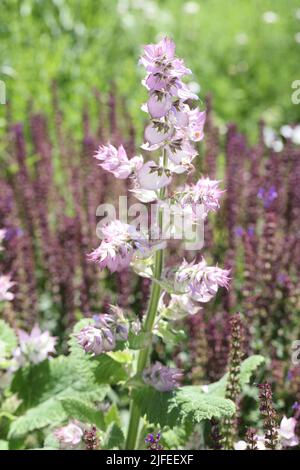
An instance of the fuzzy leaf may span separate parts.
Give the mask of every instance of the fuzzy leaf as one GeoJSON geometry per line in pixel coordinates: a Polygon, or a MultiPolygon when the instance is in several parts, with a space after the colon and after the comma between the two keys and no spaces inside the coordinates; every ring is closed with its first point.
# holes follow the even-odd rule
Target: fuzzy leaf
{"type": "Polygon", "coordinates": [[[43,428],[50,425],[54,426],[62,422],[67,417],[62,405],[58,400],[54,398],[50,398],[50,399],[33,408],[29,410],[22,416],[17,419],[11,424],[9,434],[9,439],[15,439],[23,436],[34,430],[43,428]]]}
{"type": "Polygon", "coordinates": [[[9,450],[9,445],[8,441],[2,440],[0,440],[0,449],[1,451],[5,450],[9,450]]]}
{"type": "Polygon", "coordinates": [[[105,425],[108,426],[113,423],[115,423],[119,425],[121,428],[121,420],[119,414],[118,408],[117,408],[116,404],[113,404],[110,408],[109,410],[104,417],[105,425]]]}
{"type": "Polygon", "coordinates": [[[57,439],[52,430],[46,437],[44,441],[44,444],[43,449],[59,449],[60,447],[59,441],[57,439]]]}
{"type": "Polygon", "coordinates": [[[88,404],[82,400],[68,397],[59,399],[67,416],[70,418],[76,419],[84,423],[93,424],[97,426],[98,428],[103,429],[105,428],[103,413],[94,406],[88,404]]]}
{"type": "Polygon", "coordinates": [[[132,353],[127,350],[122,350],[124,351],[116,351],[108,352],[107,355],[117,362],[122,364],[123,363],[130,363],[133,361],[133,357],[132,353]]]}
{"type": "Polygon", "coordinates": [[[168,425],[171,427],[175,425],[177,420],[178,414],[177,410],[169,411],[170,402],[173,396],[174,396],[174,392],[168,392],[162,393],[149,386],[143,386],[132,390],[132,396],[140,410],[141,414],[146,416],[149,422],[154,424],[158,424],[162,427],[168,425]]]}
{"type": "Polygon", "coordinates": [[[17,345],[17,339],[16,335],[14,331],[4,320],[0,319],[0,358],[8,358],[12,353],[16,347],[17,345]]]}
{"type": "Polygon", "coordinates": [[[148,421],[153,424],[172,427],[187,420],[197,423],[205,419],[218,418],[230,416],[235,412],[235,404],[230,400],[219,397],[212,397],[205,394],[196,386],[183,387],[171,392],[159,392],[151,387],[141,387],[133,390],[132,393],[134,399],[140,409],[142,415],[146,415],[148,421]]]}
{"type": "Polygon", "coordinates": [[[103,447],[109,449],[117,448],[121,449],[123,447],[125,438],[122,429],[116,423],[112,423],[108,428],[104,441],[103,447]]]}
{"type": "Polygon", "coordinates": [[[122,364],[118,362],[109,356],[105,354],[101,354],[100,356],[95,357],[91,359],[94,367],[93,371],[95,379],[98,384],[116,384],[120,382],[124,381],[128,378],[128,374],[122,364]]]}
{"type": "MultiPolygon", "coordinates": [[[[16,419],[12,424],[10,428],[9,437],[15,439],[21,437],[29,432],[49,426],[55,426],[65,421],[66,421],[76,413],[71,413],[72,416],[69,415],[70,409],[66,410],[63,405],[63,401],[67,402],[73,400],[73,403],[78,402],[83,403],[90,402],[95,399],[95,391],[85,391],[81,392],[74,390],[71,386],[54,397],[52,397],[47,400],[28,410],[21,416],[16,419]]],[[[98,401],[103,400],[108,388],[104,387],[102,389],[98,388],[98,401]]],[[[84,412],[82,407],[81,409],[82,417],[84,412]]],[[[76,409],[79,415],[79,408],[76,409]]],[[[91,417],[92,413],[88,416],[91,417]]]]}
{"type": "MultiPolygon", "coordinates": [[[[262,365],[265,361],[264,357],[260,355],[254,355],[249,357],[242,362],[241,367],[240,378],[241,390],[243,390],[244,386],[248,384],[252,376],[257,368],[262,365]]],[[[225,393],[226,389],[228,373],[227,373],[217,382],[211,384],[207,386],[207,393],[212,394],[216,396],[225,397],[225,393]]],[[[199,389],[203,389],[200,386],[199,389]]]]}
{"type": "Polygon", "coordinates": [[[199,387],[195,386],[187,386],[179,389],[175,392],[175,395],[171,403],[170,410],[175,409],[177,410],[182,421],[191,420],[195,423],[201,422],[202,420],[214,418],[218,419],[232,416],[235,411],[235,405],[231,400],[220,397],[210,395],[199,392],[199,387]]]}
{"type": "Polygon", "coordinates": [[[129,348],[135,350],[142,349],[148,347],[151,343],[152,337],[152,333],[148,332],[144,332],[142,331],[137,334],[137,335],[132,332],[129,333],[129,348]]]}

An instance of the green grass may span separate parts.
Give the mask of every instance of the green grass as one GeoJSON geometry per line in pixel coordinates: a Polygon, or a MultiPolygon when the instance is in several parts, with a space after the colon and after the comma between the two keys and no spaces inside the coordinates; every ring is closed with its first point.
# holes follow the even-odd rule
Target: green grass
{"type": "MultiPolygon", "coordinates": [[[[259,117],[263,116],[269,124],[275,125],[300,120],[300,107],[291,103],[291,83],[300,77],[299,63],[300,45],[295,39],[295,34],[300,31],[300,21],[295,14],[300,5],[298,0],[201,0],[190,2],[179,0],[150,1],[144,0],[2,0],[0,26],[0,79],[4,80],[15,119],[26,119],[29,101],[33,100],[34,109],[49,111],[51,103],[50,84],[53,79],[57,80],[60,92],[60,103],[65,112],[69,126],[78,129],[82,104],[93,100],[92,88],[96,87],[103,92],[107,90],[111,81],[115,81],[120,91],[126,98],[137,125],[141,117],[139,107],[146,95],[139,83],[143,73],[137,65],[141,44],[155,41],[160,33],[167,33],[175,39],[179,55],[184,57],[187,64],[194,72],[194,80],[201,85],[201,94],[212,93],[214,97],[214,109],[219,122],[236,121],[242,129],[252,132],[259,117]],[[278,14],[276,23],[268,24],[262,20],[263,13],[270,10],[278,14]],[[186,3],[199,5],[198,11],[193,14],[186,13],[186,3]],[[245,44],[239,44],[236,38],[244,39],[245,44]],[[133,5],[145,5],[143,9],[133,5]],[[132,6],[126,11],[126,4],[132,6]]],[[[0,125],[5,125],[5,106],[0,106],[0,125]]]]}

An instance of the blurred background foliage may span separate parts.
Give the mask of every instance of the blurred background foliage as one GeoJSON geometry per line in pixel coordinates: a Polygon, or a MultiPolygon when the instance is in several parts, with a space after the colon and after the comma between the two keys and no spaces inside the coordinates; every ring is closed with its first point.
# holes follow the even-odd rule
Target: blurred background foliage
{"type": "MultiPolygon", "coordinates": [[[[176,40],[178,53],[193,71],[193,87],[200,88],[202,97],[210,92],[214,97],[214,109],[219,125],[232,120],[250,135],[255,132],[257,120],[263,117],[268,125],[277,126],[299,120],[299,107],[291,103],[291,83],[300,77],[299,65],[300,43],[300,0],[160,0],[1,0],[0,37],[0,79],[6,83],[7,98],[11,104],[14,120],[26,120],[30,99],[35,110],[51,111],[51,81],[56,80],[59,90],[60,106],[64,111],[68,126],[75,132],[79,132],[81,115],[79,111],[84,103],[89,103],[93,110],[93,88],[106,92],[113,80],[127,101],[137,127],[141,121],[140,104],[145,99],[145,91],[138,85],[143,73],[138,67],[137,60],[142,44],[156,41],[162,34],[168,34],[176,40]]],[[[0,126],[5,127],[5,106],[0,106],[0,126]]]]}

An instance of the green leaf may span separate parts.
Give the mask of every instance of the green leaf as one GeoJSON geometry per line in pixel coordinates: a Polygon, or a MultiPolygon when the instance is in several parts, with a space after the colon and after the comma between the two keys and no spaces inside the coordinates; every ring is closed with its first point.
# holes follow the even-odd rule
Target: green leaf
{"type": "Polygon", "coordinates": [[[59,449],[60,447],[59,441],[58,441],[53,432],[50,432],[46,437],[44,441],[43,449],[59,449]]]}
{"type": "Polygon", "coordinates": [[[141,349],[145,348],[151,344],[152,337],[152,333],[150,332],[145,332],[141,331],[141,332],[137,334],[137,335],[132,332],[129,333],[129,348],[135,350],[141,349]]]}
{"type": "Polygon", "coordinates": [[[189,420],[193,421],[195,424],[201,422],[202,420],[214,418],[218,419],[232,416],[235,411],[235,405],[231,400],[199,392],[199,386],[187,386],[176,390],[172,403],[169,409],[176,409],[182,421],[189,420]]]}
{"type": "Polygon", "coordinates": [[[169,410],[171,400],[174,396],[174,392],[164,392],[166,393],[159,392],[152,387],[148,386],[143,386],[132,390],[132,396],[135,402],[139,408],[142,415],[145,415],[148,421],[154,424],[158,424],[162,427],[168,425],[171,427],[175,425],[178,418],[178,410],[169,410]]]}
{"type": "MultiPolygon", "coordinates": [[[[252,376],[257,368],[262,365],[265,361],[264,357],[260,355],[254,355],[249,357],[242,362],[241,367],[240,378],[241,390],[243,390],[244,386],[248,384],[252,376]]],[[[227,373],[217,382],[211,384],[207,386],[207,393],[212,394],[216,396],[225,397],[228,373],[227,373]]]]}
{"type": "Polygon", "coordinates": [[[9,450],[9,445],[8,441],[2,440],[0,440],[0,448],[1,452],[3,450],[9,450]]]}
{"type": "Polygon", "coordinates": [[[119,448],[121,450],[124,445],[124,441],[125,439],[124,434],[122,430],[116,423],[112,423],[109,427],[106,434],[103,444],[103,447],[107,449],[119,448]]]}
{"type": "Polygon", "coordinates": [[[17,339],[16,335],[14,331],[4,320],[0,319],[0,358],[3,359],[10,357],[17,345],[17,339]]]}
{"type": "Polygon", "coordinates": [[[161,441],[164,447],[165,448],[175,450],[173,449],[184,448],[185,445],[187,441],[189,434],[186,430],[184,426],[180,425],[182,426],[177,426],[171,429],[164,430],[161,441]]]}
{"type": "Polygon", "coordinates": [[[46,360],[36,365],[33,365],[21,368],[17,371],[12,382],[11,389],[13,393],[17,393],[19,398],[23,401],[22,409],[28,409],[42,402],[66,389],[76,382],[76,378],[75,374],[76,370],[69,358],[61,356],[50,361],[46,360]]]}
{"type": "Polygon", "coordinates": [[[123,365],[115,360],[109,356],[105,354],[101,354],[100,356],[94,357],[90,360],[93,362],[94,367],[93,371],[95,379],[98,384],[116,384],[120,382],[127,381],[128,375],[123,365]]]}
{"type": "MultiPolygon", "coordinates": [[[[90,402],[95,399],[95,391],[87,391],[79,392],[70,387],[56,396],[51,398],[28,410],[23,415],[19,417],[12,423],[10,428],[9,437],[15,439],[20,437],[34,430],[42,429],[48,426],[55,426],[67,420],[72,416],[69,415],[70,409],[66,410],[63,405],[64,399],[65,402],[73,400],[81,403],[90,402]]],[[[108,389],[104,387],[98,390],[99,401],[103,399],[108,389]]],[[[89,417],[95,419],[90,410],[89,417]]],[[[83,407],[81,410],[83,418],[83,407]]],[[[77,412],[79,413],[79,408],[77,408],[77,412]]],[[[101,418],[99,416],[99,424],[101,418]]]]}
{"type": "Polygon", "coordinates": [[[144,414],[149,422],[156,425],[173,427],[188,420],[194,423],[198,423],[202,420],[206,419],[226,417],[234,414],[235,410],[235,406],[232,401],[224,398],[205,395],[199,386],[191,386],[183,387],[171,392],[159,392],[153,388],[145,386],[132,390],[132,395],[143,416],[144,414]]]}
{"type": "Polygon", "coordinates": [[[84,423],[93,424],[97,426],[98,428],[103,429],[105,428],[104,418],[103,413],[94,406],[90,405],[83,401],[75,398],[66,397],[60,399],[60,401],[66,414],[68,418],[73,418],[78,420],[84,423]]]}
{"type": "Polygon", "coordinates": [[[155,334],[160,337],[164,340],[166,344],[175,345],[179,343],[185,339],[187,334],[183,331],[185,330],[180,330],[177,328],[172,327],[172,323],[171,322],[167,320],[161,319],[158,324],[158,328],[156,329],[155,334]]]}
{"type": "Polygon", "coordinates": [[[83,403],[88,403],[91,407],[93,402],[98,402],[103,400],[108,391],[108,386],[97,384],[93,371],[92,361],[90,360],[82,365],[82,358],[72,354],[67,357],[62,356],[39,364],[18,370],[15,376],[11,387],[13,392],[17,393],[18,397],[22,399],[22,405],[18,408],[18,413],[26,413],[15,420],[10,430],[10,436],[16,438],[36,429],[41,429],[47,426],[54,426],[61,423],[69,418],[69,416],[62,404],[62,399],[68,399],[77,400],[83,403]]]}
{"type": "Polygon", "coordinates": [[[106,354],[117,362],[122,364],[123,363],[132,363],[133,359],[133,355],[130,351],[126,350],[122,350],[124,351],[115,351],[109,352],[106,354]]]}
{"type": "Polygon", "coordinates": [[[152,277],[152,281],[157,284],[165,291],[171,295],[172,294],[181,295],[185,292],[184,291],[178,290],[175,289],[174,284],[166,280],[162,280],[162,279],[159,280],[152,277]]]}
{"type": "Polygon", "coordinates": [[[118,409],[115,403],[110,408],[109,410],[104,417],[105,425],[108,426],[113,423],[115,423],[119,425],[121,428],[121,422],[118,409]]]}
{"type": "Polygon", "coordinates": [[[9,436],[10,439],[16,439],[25,435],[34,430],[43,428],[50,425],[54,426],[64,421],[67,417],[62,405],[56,398],[50,398],[50,399],[39,405],[27,411],[24,415],[13,421],[10,427],[9,436]]]}

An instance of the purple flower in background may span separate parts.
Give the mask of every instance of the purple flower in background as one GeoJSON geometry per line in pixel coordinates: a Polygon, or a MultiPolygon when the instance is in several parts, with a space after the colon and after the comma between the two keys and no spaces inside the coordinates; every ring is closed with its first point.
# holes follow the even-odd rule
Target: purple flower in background
{"type": "Polygon", "coordinates": [[[145,439],[145,443],[149,444],[147,448],[150,450],[162,450],[163,448],[163,447],[159,442],[161,438],[161,433],[159,432],[155,435],[151,433],[147,435],[145,439]]]}
{"type": "Polygon", "coordinates": [[[143,371],[143,379],[146,384],[151,386],[157,390],[161,392],[165,392],[173,390],[179,386],[179,382],[182,377],[182,373],[179,369],[175,368],[169,368],[165,366],[158,362],[143,371]]]}
{"type": "Polygon", "coordinates": [[[269,208],[274,200],[278,197],[278,194],[274,186],[271,186],[267,191],[264,187],[259,188],[257,195],[257,197],[262,200],[263,203],[265,208],[269,208]]]}
{"type": "Polygon", "coordinates": [[[284,285],[288,282],[289,278],[287,274],[283,273],[278,273],[277,278],[277,280],[279,284],[284,285]]]}
{"type": "Polygon", "coordinates": [[[255,233],[255,231],[254,227],[248,227],[247,232],[247,233],[249,237],[253,237],[255,233]]]}
{"type": "Polygon", "coordinates": [[[244,231],[243,227],[239,226],[236,226],[234,232],[235,230],[235,235],[238,237],[242,237],[244,233],[244,231]]]}
{"type": "Polygon", "coordinates": [[[6,229],[5,237],[5,241],[9,241],[16,237],[21,237],[24,233],[24,231],[19,227],[13,227],[6,229]]]}
{"type": "Polygon", "coordinates": [[[84,426],[80,422],[76,421],[71,421],[69,424],[63,427],[59,428],[54,431],[54,435],[58,441],[62,450],[72,450],[79,449],[81,446],[84,433],[84,426]]]}
{"type": "Polygon", "coordinates": [[[48,358],[51,354],[55,353],[55,345],[57,341],[57,338],[50,335],[49,331],[42,332],[39,326],[36,324],[33,328],[30,334],[29,334],[23,330],[18,330],[19,341],[19,345],[15,351],[13,355],[18,367],[21,367],[27,363],[37,364],[43,361],[48,358]]]}
{"type": "Polygon", "coordinates": [[[11,281],[11,279],[10,275],[0,275],[0,301],[10,301],[14,299],[14,294],[9,291],[15,284],[15,283],[11,281]]]}
{"type": "Polygon", "coordinates": [[[293,376],[292,372],[290,369],[287,374],[287,380],[290,381],[292,380],[293,376]]]}

